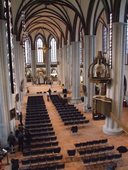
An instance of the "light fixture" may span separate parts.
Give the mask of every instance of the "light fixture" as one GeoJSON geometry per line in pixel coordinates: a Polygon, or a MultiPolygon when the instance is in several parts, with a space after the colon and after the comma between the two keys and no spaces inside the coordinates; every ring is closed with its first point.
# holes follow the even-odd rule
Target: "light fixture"
{"type": "Polygon", "coordinates": [[[50,48],[46,45],[45,45],[42,47],[37,48],[43,50],[43,53],[46,53],[49,49],[50,48]]]}

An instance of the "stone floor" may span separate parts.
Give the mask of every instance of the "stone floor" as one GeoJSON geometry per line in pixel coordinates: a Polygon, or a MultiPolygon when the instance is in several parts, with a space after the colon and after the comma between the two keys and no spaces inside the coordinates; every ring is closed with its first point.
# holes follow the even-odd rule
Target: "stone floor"
{"type": "MultiPolygon", "coordinates": [[[[101,167],[96,165],[91,167],[89,166],[85,167],[78,154],[79,153],[77,153],[75,158],[71,159],[69,158],[67,154],[67,150],[75,148],[75,143],[76,143],[97,139],[108,138],[108,143],[115,146],[115,151],[116,153],[116,148],[121,145],[128,147],[128,134],[124,132],[124,133],[120,134],[122,135],[114,136],[104,134],[102,129],[104,124],[104,120],[96,121],[92,120],[92,116],[91,112],[85,113],[83,111],[83,104],[82,102],[76,105],[76,106],[86,117],[86,118],[90,120],[89,124],[84,125],[79,127],[78,130],[77,134],[72,134],[70,128],[71,127],[64,126],[64,125],[55,107],[51,101],[49,101],[48,103],[46,94],[43,94],[47,109],[55,132],[59,143],[59,145],[61,148],[61,152],[63,156],[63,160],[65,163],[65,170],[104,170],[102,166],[101,167]]],[[[37,92],[46,92],[51,87],[52,91],[56,91],[60,93],[62,91],[62,87],[56,84],[51,86],[47,85],[36,85],[32,86],[31,84],[28,84],[29,91],[29,95],[37,95],[37,92]]],[[[124,153],[118,164],[117,170],[128,170],[128,152],[124,153]]],[[[127,125],[128,113],[128,108],[124,108],[123,112],[122,116],[123,115],[122,119],[125,123],[125,125],[127,125]]],[[[17,158],[21,159],[23,155],[19,152],[14,153],[16,154],[9,155],[9,160],[12,158],[17,158]]],[[[27,100],[27,96],[28,95],[24,96],[24,100],[22,108],[22,110],[25,118],[25,112],[27,100]]],[[[6,157],[3,162],[4,166],[3,167],[4,170],[9,170],[10,166],[6,164],[6,157]]],[[[41,95],[43,95],[42,94],[38,94],[41,95]]]]}

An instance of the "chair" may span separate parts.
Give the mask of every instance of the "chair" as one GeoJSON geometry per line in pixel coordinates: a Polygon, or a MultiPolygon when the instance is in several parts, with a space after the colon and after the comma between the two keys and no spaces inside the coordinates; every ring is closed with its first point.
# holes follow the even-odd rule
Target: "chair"
{"type": "Polygon", "coordinates": [[[75,147],[80,147],[82,145],[79,143],[75,143],[75,147]]]}
{"type": "Polygon", "coordinates": [[[70,150],[67,150],[68,156],[70,157],[71,161],[72,161],[76,153],[76,150],[74,149],[70,150]]]}
{"type": "Polygon", "coordinates": [[[120,146],[116,149],[120,152],[118,153],[126,153],[128,150],[125,146],[120,146]]]}
{"type": "Polygon", "coordinates": [[[61,160],[62,160],[63,156],[61,155],[56,155],[55,158],[56,161],[61,160]]]}
{"type": "Polygon", "coordinates": [[[61,149],[62,148],[58,147],[54,149],[54,153],[60,153],[61,149]]]}
{"type": "Polygon", "coordinates": [[[108,142],[108,139],[101,139],[100,142],[102,144],[104,144],[108,142]]]}
{"type": "Polygon", "coordinates": [[[104,163],[107,158],[106,156],[101,156],[100,158],[99,156],[99,161],[103,163],[104,163]]]}
{"type": "Polygon", "coordinates": [[[86,150],[79,150],[79,154],[81,155],[85,155],[87,153],[86,150]]]}
{"type": "Polygon", "coordinates": [[[108,164],[105,169],[106,170],[115,170],[117,166],[117,164],[115,163],[110,163],[112,164],[108,164]]]}
{"type": "Polygon", "coordinates": [[[88,165],[92,162],[91,158],[87,158],[83,160],[84,164],[88,165]]]}
{"type": "Polygon", "coordinates": [[[78,127],[76,126],[72,126],[71,129],[72,134],[73,133],[77,133],[78,131],[78,127]]]}
{"type": "Polygon", "coordinates": [[[114,159],[118,159],[122,157],[122,154],[115,154],[114,157],[114,159]]]}
{"type": "Polygon", "coordinates": [[[107,160],[112,161],[114,157],[113,153],[112,155],[107,155],[106,158],[107,160]]]}
{"type": "Polygon", "coordinates": [[[57,165],[56,163],[56,168],[57,170],[60,169],[64,169],[65,168],[65,164],[63,163],[58,163],[57,165]]]}
{"type": "Polygon", "coordinates": [[[92,154],[94,151],[94,149],[88,149],[87,151],[86,149],[86,154],[92,154]]]}
{"type": "Polygon", "coordinates": [[[100,160],[99,159],[98,157],[93,157],[92,159],[91,157],[91,162],[95,164],[98,164],[96,163],[100,160]]]}
{"type": "Polygon", "coordinates": [[[71,156],[75,156],[76,152],[76,150],[74,149],[70,150],[67,150],[68,155],[71,156]]]}
{"type": "Polygon", "coordinates": [[[46,160],[47,161],[54,161],[55,159],[55,157],[53,156],[48,156],[46,160]]]}

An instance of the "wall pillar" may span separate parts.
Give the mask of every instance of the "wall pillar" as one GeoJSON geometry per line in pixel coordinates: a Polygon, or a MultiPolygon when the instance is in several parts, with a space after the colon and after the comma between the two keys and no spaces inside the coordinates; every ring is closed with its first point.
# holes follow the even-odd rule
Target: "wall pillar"
{"type": "Polygon", "coordinates": [[[64,47],[64,57],[63,55],[64,59],[64,85],[67,90],[68,88],[68,52],[67,51],[68,47],[66,44],[64,47]]]}
{"type": "Polygon", "coordinates": [[[1,26],[0,33],[0,39],[3,41],[0,41],[0,140],[3,145],[6,145],[7,143],[7,139],[10,129],[10,122],[9,105],[9,99],[10,93],[9,89],[11,90],[10,84],[9,71],[8,65],[7,50],[7,44],[6,29],[6,21],[0,19],[0,28],[1,26]]]}
{"type": "Polygon", "coordinates": [[[84,77],[84,85],[86,86],[87,92],[87,96],[84,96],[84,111],[87,112],[88,112],[88,108],[91,107],[92,107],[92,98],[94,94],[94,84],[90,83],[89,81],[88,74],[88,70],[89,66],[93,61],[95,54],[95,36],[93,35],[94,36],[88,35],[86,35],[85,38],[85,54],[83,63],[84,77]]]}
{"type": "Polygon", "coordinates": [[[32,68],[32,77],[35,78],[36,76],[36,54],[35,56],[36,52],[34,48],[32,51],[31,49],[31,54],[32,68]]]}
{"type": "Polygon", "coordinates": [[[58,79],[58,83],[61,84],[61,71],[62,73],[61,67],[61,63],[62,65],[61,60],[62,56],[61,52],[61,48],[60,47],[57,51],[57,67],[58,79]]]}
{"type": "Polygon", "coordinates": [[[65,44],[62,49],[62,53],[61,66],[61,70],[62,70],[61,74],[62,82],[61,80],[62,84],[66,85],[65,84],[66,82],[65,77],[66,79],[65,75],[65,71],[66,67],[65,69],[66,65],[65,66],[66,61],[64,60],[67,60],[66,57],[67,46],[65,44]]]}
{"type": "Polygon", "coordinates": [[[69,92],[70,86],[70,75],[71,77],[70,72],[70,45],[68,45],[67,48],[67,62],[65,63],[67,67],[66,68],[66,74],[65,72],[66,76],[66,87],[68,90],[69,92]]]}
{"type": "Polygon", "coordinates": [[[51,58],[51,49],[47,50],[49,51],[46,51],[45,55],[44,53],[46,60],[46,75],[49,79],[50,77],[50,72],[51,58]]]}
{"type": "Polygon", "coordinates": [[[71,91],[72,85],[72,61],[73,63],[72,58],[73,58],[72,51],[72,43],[69,47],[69,88],[71,91]]]}
{"type": "MultiPolygon", "coordinates": [[[[124,84],[123,86],[124,80],[124,60],[125,56],[124,49],[125,45],[124,44],[124,40],[125,28],[123,23],[113,23],[113,27],[112,50],[112,68],[111,72],[112,82],[110,92],[110,97],[112,100],[112,114],[114,114],[118,120],[119,119],[120,119],[122,111],[123,105],[123,96],[124,84]]],[[[116,121],[115,121],[109,116],[107,116],[105,122],[105,126],[104,124],[103,129],[104,133],[112,135],[116,135],[122,133],[122,128],[120,128],[116,121]]]]}
{"type": "Polygon", "coordinates": [[[78,103],[80,100],[80,42],[72,42],[72,101],[70,102],[74,103],[78,103]]]}

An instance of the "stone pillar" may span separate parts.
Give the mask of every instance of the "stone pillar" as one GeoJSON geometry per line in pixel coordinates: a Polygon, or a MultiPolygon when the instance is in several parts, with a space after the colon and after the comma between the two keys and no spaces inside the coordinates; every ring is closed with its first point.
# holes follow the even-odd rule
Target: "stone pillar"
{"type": "Polygon", "coordinates": [[[19,66],[18,70],[19,68],[19,73],[20,85],[19,89],[20,87],[19,99],[20,97],[19,103],[20,101],[19,110],[21,110],[21,108],[23,97],[25,90],[25,81],[26,83],[25,78],[25,70],[24,55],[24,50],[22,46],[22,44],[18,43],[16,44],[18,44],[17,49],[18,47],[17,51],[18,55],[17,54],[18,60],[18,65],[19,63],[18,67],[19,66]]]}
{"type": "Polygon", "coordinates": [[[44,53],[46,60],[46,75],[49,79],[50,77],[50,71],[51,57],[51,49],[47,50],[49,51],[46,51],[45,55],[44,53]]]}
{"type": "Polygon", "coordinates": [[[62,62],[61,64],[62,60],[61,62],[62,58],[62,48],[59,48],[57,51],[57,66],[58,78],[58,82],[60,85],[61,81],[62,78],[61,77],[61,72],[62,72],[61,68],[62,62]]]}
{"type": "Polygon", "coordinates": [[[69,54],[70,52],[69,57],[69,87],[70,91],[72,87],[72,61],[73,63],[72,58],[73,58],[72,53],[72,43],[69,47],[69,54]]]}
{"type": "Polygon", "coordinates": [[[67,66],[65,71],[67,72],[65,72],[66,76],[66,87],[69,91],[70,87],[70,76],[71,78],[70,71],[70,45],[68,45],[67,48],[67,58],[66,56],[67,60],[65,64],[67,65],[65,66],[67,66]]]}
{"type": "Polygon", "coordinates": [[[84,59],[83,63],[84,77],[84,84],[86,87],[87,91],[87,95],[85,96],[84,97],[84,111],[87,112],[89,107],[92,107],[92,98],[94,94],[94,86],[93,84],[89,82],[88,75],[88,70],[89,66],[93,61],[95,54],[95,36],[93,35],[94,36],[88,35],[86,35],[85,38],[85,55],[83,61],[84,59]]]}
{"type": "Polygon", "coordinates": [[[22,94],[21,89],[21,82],[23,77],[22,76],[22,66],[21,57],[24,57],[20,55],[23,53],[22,52],[22,50],[21,52],[22,48],[20,42],[21,41],[16,41],[15,46],[15,51],[16,59],[15,57],[16,67],[15,65],[16,71],[16,81],[17,85],[16,83],[17,89],[17,93],[19,93],[19,102],[17,103],[16,110],[17,108],[20,112],[21,110],[21,105],[22,96],[21,92],[22,94]]]}
{"type": "MultiPolygon", "coordinates": [[[[21,79],[20,74],[21,70],[19,69],[21,69],[20,58],[20,42],[18,41],[16,41],[16,36],[14,36],[14,42],[13,40],[14,44],[15,49],[14,47],[15,51],[14,50],[15,54],[15,61],[14,59],[15,63],[15,74],[16,88],[16,94],[19,94],[19,98],[20,96],[20,92],[21,94],[20,87],[21,79]]],[[[20,100],[16,102],[15,100],[15,106],[16,110],[22,111],[21,110],[21,101],[20,100]]]]}
{"type": "MultiPolygon", "coordinates": [[[[124,84],[123,86],[124,80],[124,60],[125,56],[124,49],[125,45],[124,42],[125,32],[125,28],[123,23],[113,23],[113,27],[112,50],[112,68],[111,72],[112,82],[110,92],[110,97],[112,100],[112,114],[114,114],[116,118],[120,120],[121,115],[123,106],[122,107],[123,101],[123,94],[124,84]]],[[[105,122],[105,126],[104,124],[103,129],[104,133],[112,135],[116,135],[121,133],[122,131],[122,130],[119,126],[116,121],[115,121],[109,116],[107,116],[105,122]]]]}
{"type": "Polygon", "coordinates": [[[68,88],[68,57],[67,50],[68,48],[66,44],[64,47],[64,57],[63,55],[64,59],[63,57],[64,61],[63,64],[64,62],[64,85],[67,90],[68,88]]]}
{"type": "Polygon", "coordinates": [[[25,70],[24,57],[24,50],[21,43],[20,45],[19,43],[19,63],[20,75],[20,79],[21,81],[24,80],[25,76],[25,70]]]}
{"type": "Polygon", "coordinates": [[[14,36],[14,40],[15,54],[15,68],[16,72],[15,70],[16,74],[15,77],[16,75],[16,93],[19,93],[20,89],[20,78],[19,74],[20,76],[19,63],[19,53],[18,49],[19,51],[19,46],[20,42],[18,41],[16,41],[16,36],[14,36]]]}
{"type": "Polygon", "coordinates": [[[67,47],[65,44],[62,49],[62,57],[61,62],[62,60],[61,64],[61,68],[62,72],[61,71],[62,84],[64,84],[65,88],[66,86],[66,75],[65,74],[66,70],[65,72],[66,68],[67,56],[67,47]]]}
{"type": "Polygon", "coordinates": [[[32,77],[35,78],[36,76],[36,52],[34,48],[32,51],[31,49],[31,54],[32,68],[32,77]]]}
{"type": "Polygon", "coordinates": [[[9,99],[11,87],[10,86],[9,70],[8,66],[7,49],[7,45],[6,28],[6,22],[4,20],[0,19],[0,39],[3,41],[0,41],[0,140],[5,146],[7,143],[7,139],[10,129],[10,122],[9,105],[9,99]]]}
{"type": "Polygon", "coordinates": [[[72,101],[70,102],[75,103],[79,102],[80,98],[80,42],[72,42],[72,101]]]}

